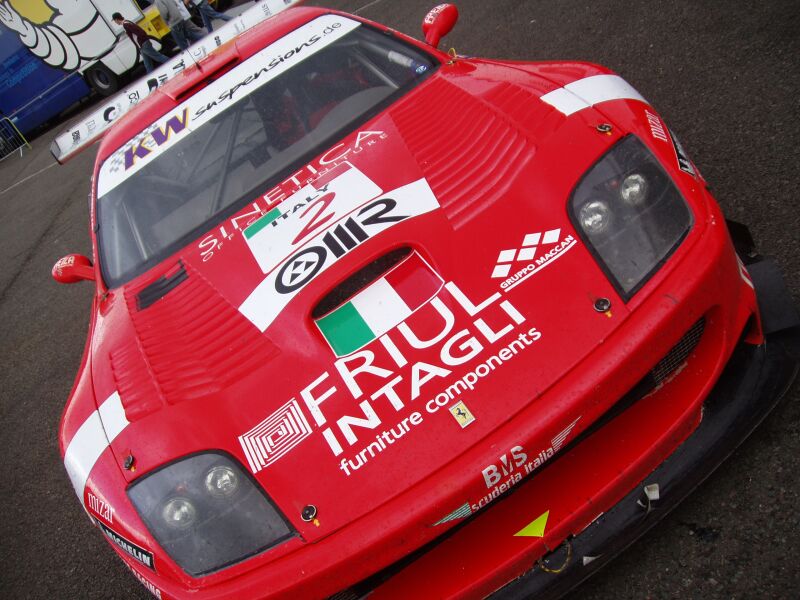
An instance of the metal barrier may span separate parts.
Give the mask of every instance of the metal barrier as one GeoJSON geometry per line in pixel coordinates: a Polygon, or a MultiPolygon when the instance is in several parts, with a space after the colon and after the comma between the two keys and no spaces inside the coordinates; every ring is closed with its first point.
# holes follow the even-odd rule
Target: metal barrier
{"type": "Polygon", "coordinates": [[[26,146],[30,149],[30,145],[23,135],[8,117],[3,117],[0,121],[0,161],[6,158],[17,150],[22,154],[22,148],[26,146]]]}

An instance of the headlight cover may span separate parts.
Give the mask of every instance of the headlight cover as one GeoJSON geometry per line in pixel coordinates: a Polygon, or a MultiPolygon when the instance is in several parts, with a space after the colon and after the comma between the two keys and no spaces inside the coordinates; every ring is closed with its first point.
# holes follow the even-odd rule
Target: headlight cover
{"type": "Polygon", "coordinates": [[[232,459],[220,453],[203,453],[184,458],[146,476],[134,483],[128,490],[129,497],[151,533],[168,554],[190,575],[200,576],[240,561],[292,537],[295,533],[262,491],[232,459]]]}
{"type": "Polygon", "coordinates": [[[691,228],[693,218],[689,208],[671,179],[645,145],[632,134],[620,141],[584,175],[573,193],[569,203],[569,211],[572,222],[625,301],[629,300],[646,282],[677,247],[691,228]]]}

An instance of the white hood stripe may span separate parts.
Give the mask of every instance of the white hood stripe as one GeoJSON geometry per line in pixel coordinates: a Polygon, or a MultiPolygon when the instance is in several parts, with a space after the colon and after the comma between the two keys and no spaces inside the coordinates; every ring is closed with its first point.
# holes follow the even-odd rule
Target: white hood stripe
{"type": "Polygon", "coordinates": [[[633,99],[648,103],[633,87],[620,77],[616,75],[597,75],[578,80],[546,94],[541,97],[542,101],[552,106],[567,116],[605,101],[625,99],[633,99]]]}
{"type": "Polygon", "coordinates": [[[78,497],[83,501],[85,484],[92,469],[101,455],[110,444],[125,428],[129,423],[125,415],[119,394],[116,390],[111,396],[102,403],[98,410],[91,413],[74,435],[65,452],[64,461],[65,467],[78,497]]]}

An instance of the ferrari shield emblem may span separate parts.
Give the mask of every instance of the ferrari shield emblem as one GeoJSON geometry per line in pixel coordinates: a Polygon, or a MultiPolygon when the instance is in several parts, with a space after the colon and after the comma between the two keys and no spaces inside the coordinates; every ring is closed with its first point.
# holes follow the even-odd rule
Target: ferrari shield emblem
{"type": "Polygon", "coordinates": [[[473,422],[475,418],[463,401],[460,401],[449,409],[452,415],[462,428],[464,428],[473,422]]]}

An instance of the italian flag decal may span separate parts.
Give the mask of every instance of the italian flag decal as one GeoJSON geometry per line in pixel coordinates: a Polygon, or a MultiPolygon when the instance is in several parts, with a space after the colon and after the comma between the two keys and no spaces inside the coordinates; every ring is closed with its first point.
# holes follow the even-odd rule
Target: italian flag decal
{"type": "Polygon", "coordinates": [[[435,296],[443,286],[443,281],[418,254],[412,253],[409,257],[341,305],[316,321],[318,328],[337,356],[343,356],[356,351],[395,327],[435,296]]]}
{"type": "Polygon", "coordinates": [[[271,210],[258,219],[257,221],[245,229],[243,233],[246,239],[250,239],[278,218],[282,216],[281,210],[277,207],[271,210]]]}

